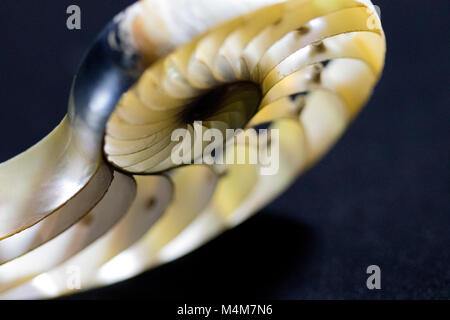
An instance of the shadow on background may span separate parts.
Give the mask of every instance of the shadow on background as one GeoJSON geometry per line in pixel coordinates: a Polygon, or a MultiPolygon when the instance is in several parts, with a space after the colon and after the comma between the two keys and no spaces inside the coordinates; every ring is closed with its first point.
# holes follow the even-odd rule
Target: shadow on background
{"type": "Polygon", "coordinates": [[[125,298],[174,299],[197,299],[238,298],[253,299],[272,298],[291,274],[301,274],[314,247],[314,238],[312,232],[307,226],[286,218],[273,215],[260,214],[240,226],[225,233],[206,245],[181,259],[147,272],[131,280],[108,287],[67,297],[69,299],[105,299],[124,298],[124,288],[128,293],[125,298]]]}

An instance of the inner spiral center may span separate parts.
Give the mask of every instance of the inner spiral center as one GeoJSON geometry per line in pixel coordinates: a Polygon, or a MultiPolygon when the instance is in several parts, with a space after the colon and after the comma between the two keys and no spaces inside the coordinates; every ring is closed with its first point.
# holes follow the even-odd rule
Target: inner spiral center
{"type": "Polygon", "coordinates": [[[262,97],[260,86],[251,82],[234,82],[236,83],[224,84],[210,90],[186,106],[180,115],[183,120],[187,123],[192,123],[196,121],[204,121],[221,117],[230,121],[225,121],[232,129],[243,128],[256,113],[262,97]]]}

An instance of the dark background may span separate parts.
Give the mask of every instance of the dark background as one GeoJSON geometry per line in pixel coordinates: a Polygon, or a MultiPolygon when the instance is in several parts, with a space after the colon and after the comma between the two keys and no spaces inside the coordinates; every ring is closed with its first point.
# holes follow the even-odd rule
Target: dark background
{"type": "MultiPolygon", "coordinates": [[[[228,298],[335,299],[450,298],[450,176],[449,19],[450,1],[374,0],[380,7],[388,44],[387,62],[383,77],[368,105],[335,148],[316,166],[296,182],[288,191],[253,218],[186,257],[133,279],[113,286],[77,295],[71,298],[148,298],[203,299],[228,298]],[[369,291],[366,287],[366,267],[373,264],[380,265],[382,272],[382,291],[369,291]]],[[[65,114],[71,81],[83,53],[93,38],[107,21],[133,1],[93,0],[0,0],[0,159],[1,163],[37,142],[55,127],[65,114]],[[66,7],[76,3],[82,8],[82,31],[66,30],[66,7]]]]}

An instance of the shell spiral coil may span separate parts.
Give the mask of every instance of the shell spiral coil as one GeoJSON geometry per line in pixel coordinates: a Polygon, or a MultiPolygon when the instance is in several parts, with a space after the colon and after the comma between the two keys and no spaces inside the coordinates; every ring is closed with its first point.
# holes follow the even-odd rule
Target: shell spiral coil
{"type": "MultiPolygon", "coordinates": [[[[0,298],[48,298],[75,292],[67,283],[68,268],[76,268],[82,274],[80,286],[85,290],[123,280],[188,253],[226,230],[242,222],[284,191],[298,176],[316,162],[336,141],[369,98],[382,72],[386,49],[385,38],[379,18],[370,0],[142,0],[120,13],[106,27],[85,56],[73,83],[67,115],[56,129],[35,146],[0,166],[0,298]],[[195,135],[198,120],[202,129],[215,129],[226,137],[227,129],[240,129],[238,136],[261,126],[278,130],[279,171],[271,175],[261,175],[261,164],[239,164],[196,162],[195,153],[191,155],[192,165],[179,165],[170,157],[179,144],[170,137],[178,128],[195,135]]],[[[228,146],[221,156],[270,148],[274,140],[265,146],[252,142],[231,144],[238,137],[228,137],[223,142],[228,146]]]]}

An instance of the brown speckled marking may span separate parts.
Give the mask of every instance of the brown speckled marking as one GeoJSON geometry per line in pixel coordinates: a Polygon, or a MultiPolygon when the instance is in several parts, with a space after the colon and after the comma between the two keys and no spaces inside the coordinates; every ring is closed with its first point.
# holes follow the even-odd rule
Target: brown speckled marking
{"type": "Polygon", "coordinates": [[[313,53],[322,53],[326,51],[326,47],[323,42],[324,41],[318,41],[316,42],[311,44],[313,49],[313,53]]]}
{"type": "Polygon", "coordinates": [[[310,28],[307,26],[301,26],[301,27],[297,29],[298,34],[303,35],[304,35],[310,32],[310,28]]]}
{"type": "Polygon", "coordinates": [[[320,83],[321,81],[321,74],[323,70],[323,68],[321,64],[315,64],[312,73],[311,77],[311,81],[315,83],[320,83]]]}
{"type": "Polygon", "coordinates": [[[157,46],[148,36],[145,30],[145,24],[142,17],[137,17],[132,26],[132,32],[141,56],[144,61],[146,65],[150,65],[152,63],[158,58],[158,53],[157,55],[156,50],[157,46]]]}
{"type": "Polygon", "coordinates": [[[156,204],[156,199],[154,197],[150,197],[147,202],[146,204],[146,208],[148,209],[152,209],[156,204]]]}
{"type": "Polygon", "coordinates": [[[82,220],[81,219],[82,225],[86,226],[90,226],[93,222],[94,218],[92,214],[90,214],[86,215],[82,220]]]}
{"type": "Polygon", "coordinates": [[[304,110],[306,105],[306,100],[304,96],[298,103],[296,113],[297,111],[297,115],[300,115],[303,111],[304,110]]]}
{"type": "Polygon", "coordinates": [[[227,169],[224,170],[217,173],[218,178],[223,178],[229,175],[229,170],[227,169]]]}
{"type": "Polygon", "coordinates": [[[306,105],[306,97],[309,93],[309,91],[305,91],[307,92],[303,92],[290,95],[289,97],[291,101],[294,106],[293,110],[294,110],[296,116],[299,116],[304,109],[306,105]]]}

